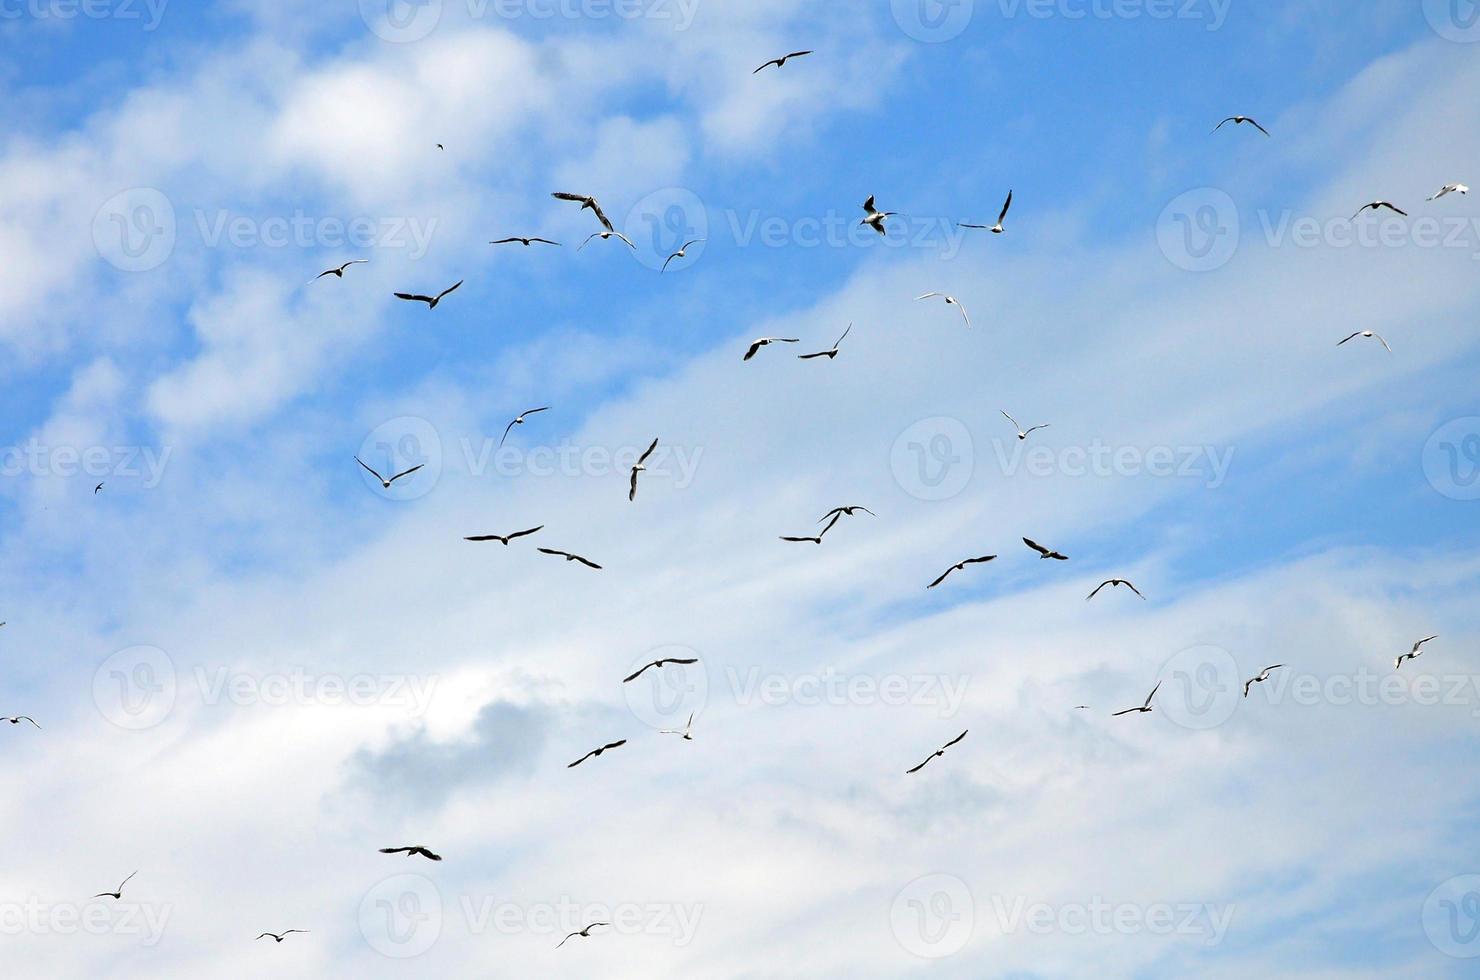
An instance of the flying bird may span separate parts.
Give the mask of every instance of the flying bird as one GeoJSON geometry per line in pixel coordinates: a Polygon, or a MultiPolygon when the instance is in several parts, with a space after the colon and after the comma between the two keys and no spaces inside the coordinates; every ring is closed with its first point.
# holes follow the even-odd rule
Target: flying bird
{"type": "Polygon", "coordinates": [[[632,468],[631,473],[629,496],[629,502],[633,501],[637,490],[638,474],[646,470],[646,462],[656,448],[659,440],[655,438],[648,448],[639,458],[632,468]]]}
{"type": "Polygon", "coordinates": [[[1353,333],[1338,343],[1337,346],[1341,346],[1353,339],[1360,337],[1367,339],[1376,339],[1391,353],[1391,348],[1383,337],[1370,330],[1366,330],[1353,333]]]}
{"type": "Polygon", "coordinates": [[[1270,136],[1269,132],[1251,117],[1236,115],[1225,118],[1215,128],[1213,132],[1215,133],[1228,123],[1232,122],[1236,125],[1249,124],[1253,126],[1265,135],[1270,136]]]}
{"type": "Polygon", "coordinates": [[[871,516],[877,516],[867,508],[860,505],[850,505],[847,506],[835,508],[823,516],[817,523],[821,523],[831,517],[838,516],[855,516],[860,511],[871,516]]]}
{"type": "Polygon", "coordinates": [[[585,755],[573,762],[568,764],[567,768],[573,768],[594,757],[598,757],[608,750],[620,747],[626,744],[627,739],[622,739],[602,746],[589,752],[585,755]]]}
{"type": "Polygon", "coordinates": [[[924,761],[913,768],[907,770],[906,774],[913,774],[921,770],[930,762],[934,759],[943,756],[946,750],[963,740],[969,732],[968,729],[936,751],[924,761]]]}
{"type": "Polygon", "coordinates": [[[258,936],[254,941],[258,941],[262,938],[272,938],[278,943],[282,943],[287,935],[298,933],[305,934],[309,932],[309,930],[290,929],[281,934],[277,934],[269,932],[265,932],[258,936]]]}
{"type": "Polygon", "coordinates": [[[751,360],[760,349],[774,343],[798,343],[800,338],[761,337],[754,340],[741,360],[747,361],[751,360]]]}
{"type": "Polygon", "coordinates": [[[965,560],[952,566],[943,573],[926,588],[932,589],[942,583],[948,576],[957,571],[964,570],[967,565],[989,562],[996,559],[997,555],[989,555],[965,560]]]}
{"type": "Polygon", "coordinates": [[[766,62],[758,68],[753,71],[753,75],[758,73],[766,68],[775,65],[778,69],[784,67],[789,59],[802,57],[815,53],[809,49],[802,51],[796,51],[766,62]]]}
{"type": "Polygon", "coordinates": [[[547,411],[551,408],[547,406],[539,408],[528,410],[522,413],[509,423],[500,441],[500,447],[502,447],[513,427],[524,424],[527,416],[547,411]]]}
{"type": "Polygon", "coordinates": [[[928,299],[934,297],[939,297],[943,298],[946,304],[956,306],[960,312],[967,327],[970,328],[971,324],[967,310],[961,303],[952,296],[938,292],[931,292],[915,297],[917,301],[928,299]]]}
{"type": "Polygon", "coordinates": [[[590,568],[597,570],[602,570],[601,566],[581,556],[566,552],[552,549],[542,548],[536,549],[541,553],[564,558],[568,562],[578,562],[590,568]]]}
{"type": "Polygon", "coordinates": [[[655,668],[660,669],[666,665],[671,664],[689,665],[698,663],[698,658],[661,658],[646,665],[623,679],[623,683],[628,683],[636,679],[648,670],[655,668]]]}
{"type": "Polygon", "coordinates": [[[34,719],[28,716],[13,716],[6,718],[0,717],[0,721],[8,722],[13,725],[18,725],[22,720],[30,723],[39,730],[41,727],[34,719]]]}
{"type": "Polygon", "coordinates": [[[1403,662],[1415,659],[1422,655],[1421,647],[1428,642],[1438,638],[1436,634],[1417,641],[1413,645],[1411,651],[1398,657],[1395,662],[1395,669],[1400,669],[1403,662]]]}
{"type": "Polygon", "coordinates": [[[1257,683],[1262,683],[1268,680],[1272,671],[1280,668],[1284,666],[1283,664],[1277,664],[1266,667],[1256,676],[1246,681],[1244,685],[1244,698],[1248,697],[1252,686],[1257,683]]]}
{"type": "Polygon", "coordinates": [[[441,862],[443,858],[426,847],[419,845],[412,846],[390,847],[378,849],[381,854],[390,854],[405,853],[408,857],[419,856],[435,862],[441,862]]]}
{"type": "MultiPolygon", "coordinates": [[[[810,543],[821,544],[824,536],[841,518],[842,514],[834,514],[830,522],[815,536],[784,536],[779,539],[785,542],[798,543],[810,543]]],[[[824,516],[823,520],[828,519],[824,516]]]]}
{"type": "Polygon", "coordinates": [[[94,491],[94,495],[96,495],[104,488],[104,483],[100,482],[100,483],[96,485],[94,491]]]}
{"type": "Polygon", "coordinates": [[[831,360],[835,358],[839,352],[839,348],[841,343],[851,331],[852,324],[850,323],[842,336],[840,336],[830,350],[804,355],[798,355],[798,359],[813,359],[821,357],[826,357],[831,360]]]}
{"type": "Polygon", "coordinates": [[[1103,582],[1098,586],[1086,597],[1086,601],[1093,599],[1100,591],[1106,587],[1116,587],[1125,586],[1144,600],[1145,596],[1129,581],[1123,579],[1113,578],[1103,582]]]}
{"type": "Polygon", "coordinates": [[[879,235],[888,237],[885,227],[885,221],[888,217],[895,216],[897,212],[881,212],[876,209],[874,195],[870,195],[861,207],[866,211],[866,216],[859,224],[871,226],[879,235]]]}
{"type": "Polygon", "coordinates": [[[350,260],[339,267],[326,270],[318,275],[314,281],[332,275],[342,279],[344,275],[345,270],[356,264],[368,264],[368,260],[350,260]]]}
{"type": "Polygon", "coordinates": [[[960,227],[975,229],[986,229],[995,234],[1001,234],[1005,232],[1004,221],[1011,206],[1014,192],[1011,189],[1000,212],[996,224],[992,226],[978,224],[958,223],[960,227]]]}
{"type": "Polygon", "coordinates": [[[1045,559],[1051,559],[1063,561],[1067,561],[1069,557],[1056,551],[1053,551],[1044,547],[1030,539],[1025,537],[1021,540],[1031,549],[1040,554],[1040,560],[1045,559]]]}
{"type": "Polygon", "coordinates": [[[443,298],[457,289],[463,284],[461,280],[434,297],[420,294],[394,293],[395,297],[402,300],[427,303],[430,310],[434,310],[443,298]]]}
{"type": "Polygon", "coordinates": [[[124,887],[138,872],[137,870],[128,876],[118,887],[116,891],[100,893],[94,896],[94,898],[109,897],[120,901],[124,887]]]}
{"type": "Polygon", "coordinates": [[[580,203],[582,210],[590,209],[608,232],[615,232],[614,227],[595,198],[591,196],[561,192],[554,192],[551,197],[561,200],[580,203]]]}
{"type": "Polygon", "coordinates": [[[1159,689],[1160,681],[1151,692],[1142,706],[1114,713],[1111,717],[1117,717],[1133,713],[1150,713],[1153,711],[1152,704],[1152,700],[1159,689]]]}
{"type": "Polygon", "coordinates": [[[660,274],[664,273],[669,264],[676,258],[682,258],[686,257],[686,250],[691,246],[706,241],[706,239],[699,239],[686,242],[675,252],[668,256],[660,270],[660,274]]]}
{"type": "Polygon", "coordinates": [[[1365,205],[1350,219],[1354,221],[1363,213],[1369,210],[1374,211],[1385,208],[1394,212],[1402,216],[1408,216],[1407,212],[1403,211],[1388,201],[1378,200],[1365,205]]]}
{"type": "Polygon", "coordinates": [[[682,736],[683,740],[693,740],[691,732],[694,715],[692,712],[687,721],[685,728],[681,730],[660,730],[658,734],[673,734],[682,736]]]}
{"type": "Polygon", "coordinates": [[[558,247],[560,243],[540,237],[524,237],[514,236],[498,240],[488,242],[492,245],[501,245],[506,244],[519,243],[527,248],[536,243],[544,244],[558,247]]]}
{"type": "Polygon", "coordinates": [[[572,933],[567,936],[557,945],[557,949],[564,945],[570,938],[578,937],[591,938],[590,930],[602,926],[608,926],[610,923],[602,922],[593,922],[581,930],[572,933]]]}
{"type": "Polygon", "coordinates": [[[1457,193],[1463,195],[1467,195],[1470,188],[1466,185],[1458,183],[1452,183],[1446,185],[1437,193],[1427,200],[1433,201],[1453,193],[1457,193]]]}
{"type": "Polygon", "coordinates": [[[1028,435],[1035,431],[1050,427],[1052,423],[1037,425],[1024,430],[1016,420],[1010,415],[1004,411],[999,410],[1004,417],[1017,429],[1017,436],[1020,441],[1025,441],[1028,435]]]}
{"type": "Polygon", "coordinates": [[[620,240],[635,251],[636,247],[633,242],[620,232],[611,230],[595,233],[590,236],[578,247],[578,251],[583,250],[586,245],[593,239],[599,238],[605,241],[614,237],[620,240]]]}
{"type": "Polygon", "coordinates": [[[383,488],[389,489],[393,483],[402,478],[412,474],[423,468],[426,464],[419,464],[411,468],[396,474],[388,479],[384,477],[366,464],[355,455],[355,460],[368,472],[382,483],[383,488]]]}
{"type": "Polygon", "coordinates": [[[481,542],[498,541],[507,547],[511,540],[531,535],[543,529],[544,525],[530,529],[512,533],[508,535],[492,535],[470,536],[464,538],[465,541],[474,542],[481,542]]]}

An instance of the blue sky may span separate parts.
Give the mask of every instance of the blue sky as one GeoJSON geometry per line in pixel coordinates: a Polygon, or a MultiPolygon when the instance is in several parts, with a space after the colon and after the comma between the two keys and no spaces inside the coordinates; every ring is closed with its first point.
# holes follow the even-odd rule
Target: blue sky
{"type": "Polygon", "coordinates": [[[235,976],[243,960],[283,976],[858,977],[1464,977],[1480,947],[1480,880],[1466,835],[1478,802],[1461,773],[1474,758],[1480,411],[1474,392],[1480,215],[1468,194],[1424,199],[1475,177],[1479,34],[1458,4],[1158,0],[634,1],[615,19],[606,0],[429,1],[411,33],[387,30],[382,3],[97,1],[83,17],[59,0],[0,2],[7,122],[0,145],[0,305],[5,693],[0,712],[33,715],[44,729],[10,727],[0,828],[31,846],[0,873],[1,954],[14,975],[235,976]],[[599,226],[551,191],[593,193],[638,247],[585,239],[599,226]],[[866,505],[817,546],[781,544],[838,504],[866,505]],[[886,240],[857,225],[868,194],[897,215],[886,240]],[[655,436],[662,449],[629,504],[627,467],[655,436]],[[356,454],[378,468],[426,467],[387,491],[358,469],[356,454]],[[465,283],[433,312],[390,296],[465,283]],[[403,842],[445,851],[437,866],[375,852],[403,842]],[[990,223],[1011,188],[1006,235],[965,232],[957,222],[990,223]],[[540,555],[536,546],[576,551],[606,566],[597,573],[540,555]],[[913,777],[902,772],[965,728],[970,737],[913,777]],[[461,538],[545,526],[507,549],[461,538]],[[701,662],[620,679],[674,650],[701,662]],[[797,361],[852,324],[837,360],[797,361]],[[87,899],[138,867],[125,902],[87,899]],[[607,933],[553,947],[594,917],[618,923],[607,933]],[[1254,115],[1273,135],[1213,126],[1233,113],[1254,115]],[[490,247],[508,235],[544,235],[561,248],[490,247]],[[1135,580],[1147,599],[1119,590],[1083,597],[1112,575],[1135,580]],[[1157,713],[1115,719],[1159,682],[1157,713]],[[1039,562],[1022,536],[1065,550],[1070,563],[1039,562]],[[568,761],[620,737],[627,746],[572,770],[568,761]],[[1020,443],[1001,411],[1048,427],[1020,443]],[[956,560],[1001,556],[924,589],[956,560]],[[817,53],[753,75],[763,60],[803,47],[817,53]],[[312,931],[280,946],[252,936],[293,926],[312,931]],[[755,336],[801,337],[743,360],[755,336]],[[1349,219],[1378,198],[1410,213],[1349,219]],[[1432,633],[1423,657],[1394,671],[1392,659],[1432,633]],[[499,441],[511,417],[540,404],[547,411],[499,441]],[[1274,662],[1287,665],[1243,698],[1243,682],[1274,662]],[[690,237],[706,240],[660,274],[663,258],[690,237]],[[663,734],[695,714],[693,742],[663,734]],[[360,257],[342,280],[314,275],[360,257]]]}

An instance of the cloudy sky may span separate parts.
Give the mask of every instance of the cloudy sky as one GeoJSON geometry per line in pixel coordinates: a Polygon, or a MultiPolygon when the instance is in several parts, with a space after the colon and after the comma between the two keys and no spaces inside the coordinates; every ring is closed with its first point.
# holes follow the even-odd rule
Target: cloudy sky
{"type": "Polygon", "coordinates": [[[744,978],[1463,977],[1480,957],[1480,862],[1474,850],[1480,638],[1480,204],[1440,187],[1480,181],[1480,13],[1463,2],[1308,0],[339,0],[0,0],[0,218],[2,713],[31,715],[43,727],[1,725],[0,961],[7,976],[744,978]],[[635,246],[587,238],[600,225],[550,191],[592,193],[635,246]],[[783,543],[844,503],[867,506],[816,545],[783,543]],[[858,225],[867,195],[897,214],[885,239],[858,225]],[[1002,237],[957,226],[993,222],[1009,188],[1016,197],[1002,237]],[[660,444],[629,503],[628,468],[655,436],[660,444]],[[463,283],[435,310],[393,299],[463,283]],[[507,548],[461,538],[542,526],[507,548]],[[443,862],[376,853],[405,843],[431,846],[443,862]],[[544,235],[561,248],[488,245],[508,235],[544,235]],[[354,462],[386,472],[423,467],[386,490],[354,462]],[[587,555],[600,572],[538,553],[538,546],[587,555]],[[966,729],[970,735],[913,776],[904,772],[966,729]],[[1111,718],[1159,685],[1152,713],[1111,718]],[[762,61],[801,48],[817,53],[753,75],[762,61]],[[800,339],[741,361],[758,336],[800,339]],[[1001,412],[1047,427],[1021,442],[1001,412]],[[925,589],[957,560],[999,555],[925,589]],[[622,684],[643,663],[698,658],[622,684]],[[619,738],[627,744],[572,770],[568,762],[619,738]],[[1350,218],[1378,198],[1410,212],[1350,218]],[[1394,670],[1395,658],[1432,633],[1422,657],[1394,670]],[[1071,556],[1041,562],[1024,535],[1071,556]]]}

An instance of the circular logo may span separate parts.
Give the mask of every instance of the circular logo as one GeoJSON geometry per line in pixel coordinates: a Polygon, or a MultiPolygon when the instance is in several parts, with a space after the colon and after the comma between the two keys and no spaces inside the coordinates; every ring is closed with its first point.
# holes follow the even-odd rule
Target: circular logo
{"type": "Polygon", "coordinates": [[[440,437],[430,422],[418,417],[404,416],[383,423],[366,436],[357,455],[360,473],[367,487],[380,496],[397,501],[408,501],[424,497],[436,487],[442,473],[442,447],[440,437]]]}
{"type": "Polygon", "coordinates": [[[894,442],[890,454],[890,464],[896,483],[907,493],[920,500],[941,501],[953,498],[964,490],[974,474],[974,447],[970,433],[961,421],[947,417],[934,417],[918,421],[901,433],[894,442]]]}
{"type": "Polygon", "coordinates": [[[388,958],[403,959],[419,956],[429,950],[440,938],[443,924],[443,904],[440,892],[431,880],[417,874],[403,874],[386,879],[373,887],[363,897],[358,910],[359,928],[364,940],[375,951],[388,958]]]}
{"type": "Polygon", "coordinates": [[[707,704],[708,690],[707,670],[698,651],[685,646],[667,645],[648,652],[631,664],[627,679],[623,684],[623,692],[630,710],[643,723],[659,731],[686,732],[690,717],[696,717],[707,704]],[[662,667],[652,666],[656,661],[699,660],[693,664],[665,663],[662,667]]]}
{"type": "Polygon", "coordinates": [[[1177,724],[1189,729],[1202,730],[1214,728],[1226,722],[1237,710],[1242,697],[1242,683],[1237,662],[1229,652],[1216,646],[1202,645],[1183,650],[1172,657],[1165,663],[1160,674],[1162,681],[1153,706],[1177,724]]]}
{"type": "Polygon", "coordinates": [[[974,0],[891,0],[892,13],[897,26],[910,38],[925,43],[943,43],[954,39],[963,33],[972,20],[974,11],[974,0]]]}
{"type": "Polygon", "coordinates": [[[98,210],[93,218],[92,235],[96,249],[102,258],[120,270],[128,272],[145,272],[157,268],[169,259],[175,246],[177,230],[175,211],[169,199],[157,189],[144,187],[125,190],[108,199],[98,210]]]}
{"type": "Polygon", "coordinates": [[[628,213],[623,226],[624,232],[635,246],[637,258],[648,267],[671,274],[692,266],[703,253],[709,231],[707,209],[695,194],[685,188],[667,188],[645,195],[628,213]]]}
{"type": "Polygon", "coordinates": [[[1480,417],[1465,417],[1448,422],[1433,433],[1424,446],[1422,462],[1426,478],[1432,487],[1442,495],[1451,499],[1468,501],[1480,499],[1480,417]]]}
{"type": "Polygon", "coordinates": [[[1162,253],[1175,266],[1186,271],[1207,272],[1221,268],[1233,258],[1240,241],[1240,217],[1236,204],[1226,192],[1215,188],[1200,188],[1183,193],[1166,206],[1157,222],[1157,240],[1162,253]]]}
{"type": "Polygon", "coordinates": [[[975,921],[975,904],[969,887],[961,879],[945,874],[934,874],[919,878],[905,886],[896,896],[890,909],[890,923],[895,938],[906,951],[921,958],[938,959],[953,955],[965,947],[973,934],[975,921]]]}
{"type": "Polygon", "coordinates": [[[149,729],[163,722],[173,710],[177,693],[177,677],[173,662],[166,652],[156,647],[142,645],[123,649],[109,656],[95,671],[93,681],[93,696],[96,707],[105,718],[121,728],[137,731],[149,729]]]}
{"type": "Polygon", "coordinates": [[[1441,952],[1451,957],[1465,959],[1480,957],[1480,873],[1453,877],[1442,884],[1429,895],[1424,905],[1422,915],[1424,930],[1432,944],[1441,952]]]}
{"type": "Polygon", "coordinates": [[[442,14],[442,0],[358,0],[361,17],[373,33],[383,40],[392,43],[409,43],[421,40],[430,35],[439,25],[442,14]]]}
{"type": "Polygon", "coordinates": [[[1424,0],[1423,7],[1425,16],[1432,29],[1443,39],[1459,43],[1474,43],[1480,40],[1480,0],[1424,0]]]}

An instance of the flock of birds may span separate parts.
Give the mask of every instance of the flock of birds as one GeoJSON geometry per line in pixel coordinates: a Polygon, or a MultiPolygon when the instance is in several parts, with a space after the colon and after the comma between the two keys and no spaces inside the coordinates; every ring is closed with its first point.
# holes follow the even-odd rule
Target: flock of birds
{"type": "MultiPolygon", "coordinates": [[[[578,251],[598,238],[605,241],[615,238],[635,250],[633,242],[615,228],[595,196],[555,191],[554,199],[579,204],[581,211],[591,211],[600,227],[579,245],[578,251]]],[[[821,517],[816,534],[781,536],[783,542],[821,545],[826,535],[844,518],[875,514],[859,504],[833,508],[821,517]]],[[[898,212],[880,210],[873,194],[861,205],[865,214],[860,223],[886,237],[888,220],[898,212]]],[[[462,279],[436,294],[394,292],[398,300],[425,304],[431,312],[465,283],[462,279]]],[[[953,575],[996,560],[997,554],[965,558],[950,566],[924,588],[933,591],[953,575]]],[[[385,489],[420,472],[424,463],[385,476],[357,456],[353,459],[385,489]]],[[[699,659],[671,657],[654,660],[622,679],[624,684],[636,681],[649,671],[697,664],[699,659]]],[[[497,542],[505,546],[545,530],[543,525],[506,534],[468,535],[464,540],[477,543],[497,542]]],[[[640,476],[660,442],[655,438],[630,469],[628,501],[636,499],[640,476]]],[[[380,848],[381,854],[401,854],[440,863],[444,857],[423,844],[380,848]]],[[[1002,235],[1014,195],[1010,189],[994,224],[959,223],[960,227],[1002,235]]],[[[752,342],[741,359],[749,362],[770,345],[800,343],[800,337],[760,337],[752,342]]],[[[628,744],[625,738],[603,743],[566,765],[570,770],[628,744]]],[[[513,235],[491,241],[490,245],[561,246],[560,242],[545,237],[513,235]]],[[[537,552],[600,571],[602,565],[572,552],[539,546],[537,552]]],[[[1091,601],[1105,589],[1126,588],[1143,600],[1147,597],[1127,578],[1107,578],[1085,597],[1091,601]]],[[[968,728],[905,773],[913,776],[968,737],[968,728]]],[[[1159,679],[1142,704],[1113,713],[1111,717],[1151,713],[1163,682],[1159,679]]],[[[835,359],[854,325],[850,324],[829,349],[796,356],[803,360],[835,359]]],[[[1024,536],[1023,543],[1043,560],[1069,562],[1069,556],[1024,536]]],[[[967,310],[954,296],[934,290],[915,298],[920,301],[938,298],[957,309],[968,329],[972,324],[967,310]]],[[[532,416],[552,410],[549,405],[524,411],[509,422],[500,441],[501,448],[514,428],[525,425],[532,416]]],[[[1235,115],[1224,118],[1212,132],[1216,133],[1227,125],[1249,125],[1269,138],[1270,132],[1252,117],[1235,115]]],[[[813,50],[795,51],[763,63],[753,74],[772,68],[783,69],[791,60],[813,55],[813,50]]],[[[1422,655],[1422,648],[1438,636],[1426,636],[1395,660],[1395,670],[1422,655]]],[[[1376,200],[1361,207],[1352,220],[1366,212],[1387,210],[1404,217],[1408,213],[1387,200],[1376,200]]],[[[1243,683],[1245,699],[1254,685],[1266,682],[1284,664],[1273,664],[1243,683]]],[[[331,276],[343,280],[349,268],[369,261],[354,259],[320,273],[311,283],[331,276]]],[[[1001,412],[1022,441],[1035,432],[1050,427],[1047,423],[1024,428],[1006,411],[1001,412]]],[[[608,922],[593,922],[563,938],[556,949],[575,938],[590,938],[594,929],[610,926],[608,922]]],[[[1358,338],[1375,339],[1391,352],[1388,342],[1372,330],[1358,330],[1338,342],[1338,347],[1358,338]]],[[[671,262],[687,257],[687,250],[704,239],[689,240],[666,258],[659,273],[666,272],[671,262]]],[[[140,872],[134,871],[115,888],[92,897],[121,900],[126,886],[140,872]]],[[[1451,194],[1468,194],[1469,186],[1451,182],[1427,200],[1434,201],[1451,194]]],[[[665,729],[658,732],[691,741],[694,716],[691,712],[683,729],[665,729]]],[[[296,927],[279,933],[263,932],[255,940],[270,939],[280,945],[289,935],[309,933],[296,927]]],[[[14,726],[26,721],[40,730],[41,726],[27,714],[0,718],[14,726]]],[[[1089,705],[1076,705],[1076,710],[1089,710],[1089,705]]]]}

